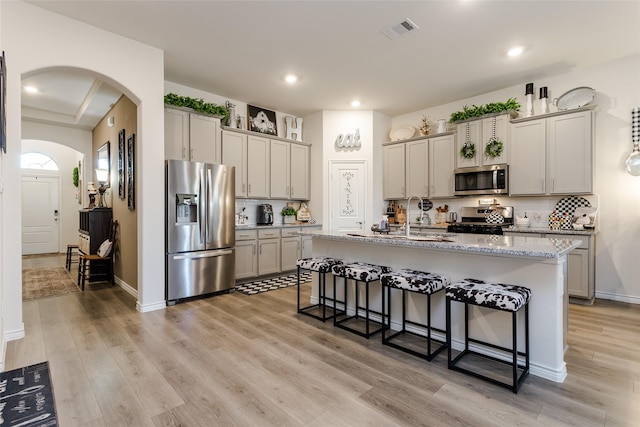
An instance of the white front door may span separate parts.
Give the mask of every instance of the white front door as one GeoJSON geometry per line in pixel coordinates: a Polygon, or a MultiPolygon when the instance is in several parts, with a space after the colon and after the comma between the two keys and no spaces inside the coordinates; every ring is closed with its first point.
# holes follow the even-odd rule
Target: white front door
{"type": "Polygon", "coordinates": [[[330,168],[330,180],[331,184],[329,197],[330,203],[329,209],[330,213],[330,221],[329,227],[332,232],[363,232],[365,224],[366,169],[366,161],[360,161],[342,162],[336,161],[332,161],[329,166],[330,168]]]}
{"type": "Polygon", "coordinates": [[[59,252],[59,177],[32,176],[22,176],[22,255],[34,254],[53,253],[59,252]]]}

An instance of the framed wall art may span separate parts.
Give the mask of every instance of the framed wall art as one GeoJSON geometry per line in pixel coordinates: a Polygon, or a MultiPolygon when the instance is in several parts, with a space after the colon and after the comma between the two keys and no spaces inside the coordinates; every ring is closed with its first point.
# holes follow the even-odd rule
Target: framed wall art
{"type": "Polygon", "coordinates": [[[118,135],[118,155],[117,159],[118,187],[118,195],[120,199],[124,199],[126,194],[125,183],[125,149],[126,151],[125,142],[125,129],[122,129],[118,135]]]}
{"type": "Polygon", "coordinates": [[[127,141],[127,192],[128,210],[135,210],[135,134],[131,134],[127,141]]]}
{"type": "Polygon", "coordinates": [[[277,136],[276,114],[274,111],[250,105],[248,105],[249,130],[253,131],[277,136]]]}

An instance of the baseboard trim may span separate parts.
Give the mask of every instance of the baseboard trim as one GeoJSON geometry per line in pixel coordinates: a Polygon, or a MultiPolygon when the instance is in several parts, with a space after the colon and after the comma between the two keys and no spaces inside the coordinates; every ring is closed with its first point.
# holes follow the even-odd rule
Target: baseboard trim
{"type": "Polygon", "coordinates": [[[5,334],[5,342],[21,339],[25,337],[25,334],[24,323],[21,323],[21,328],[16,330],[11,331],[7,331],[5,334]]]}
{"type": "Polygon", "coordinates": [[[158,302],[151,304],[142,305],[139,300],[139,295],[138,290],[134,288],[123,280],[116,276],[114,279],[115,283],[120,286],[124,290],[131,295],[136,298],[136,310],[142,313],[164,309],[166,308],[166,301],[158,302]]]}
{"type": "Polygon", "coordinates": [[[136,308],[138,312],[144,313],[153,311],[166,309],[166,301],[163,300],[163,301],[150,304],[142,305],[139,300],[136,303],[136,308]]]}
{"type": "Polygon", "coordinates": [[[595,296],[599,299],[604,299],[634,304],[640,304],[640,296],[623,295],[600,291],[600,292],[596,291],[595,296]]]}
{"type": "Polygon", "coordinates": [[[130,285],[118,277],[116,276],[114,279],[115,283],[121,287],[128,293],[137,299],[138,297],[138,290],[134,288],[130,285]]]}

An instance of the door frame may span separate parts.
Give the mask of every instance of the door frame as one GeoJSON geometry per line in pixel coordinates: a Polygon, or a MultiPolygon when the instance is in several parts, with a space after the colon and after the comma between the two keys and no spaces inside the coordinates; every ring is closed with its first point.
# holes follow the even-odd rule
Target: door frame
{"type": "Polygon", "coordinates": [[[363,171],[363,175],[362,179],[363,185],[362,202],[364,207],[361,219],[362,219],[362,232],[367,228],[366,222],[367,218],[366,214],[367,204],[368,182],[368,177],[367,160],[354,160],[347,159],[343,160],[328,160],[328,183],[329,181],[328,190],[328,222],[329,230],[334,230],[333,209],[333,190],[334,192],[332,174],[334,165],[357,165],[362,167],[363,171]]]}
{"type": "MultiPolygon", "coordinates": [[[[63,253],[62,244],[62,240],[61,236],[62,230],[61,228],[63,212],[62,206],[61,183],[61,176],[60,171],[52,171],[29,169],[21,169],[20,184],[21,188],[22,188],[23,177],[48,178],[56,178],[57,182],[58,198],[57,202],[58,204],[58,220],[56,225],[57,229],[58,241],[57,248],[59,253],[63,253]]],[[[23,214],[22,209],[20,209],[21,217],[21,229],[20,233],[21,237],[20,244],[21,252],[22,254],[22,244],[23,214]]],[[[22,205],[22,199],[23,195],[21,193],[21,198],[20,202],[22,205]]]]}

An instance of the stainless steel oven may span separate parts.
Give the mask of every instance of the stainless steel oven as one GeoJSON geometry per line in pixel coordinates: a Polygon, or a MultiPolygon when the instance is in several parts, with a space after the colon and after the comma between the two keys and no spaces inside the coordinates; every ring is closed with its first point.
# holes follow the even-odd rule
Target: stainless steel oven
{"type": "Polygon", "coordinates": [[[459,168],[454,170],[455,180],[455,195],[483,195],[508,194],[508,165],[504,164],[499,165],[483,166],[479,167],[459,168]]]}

